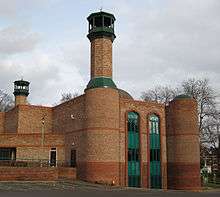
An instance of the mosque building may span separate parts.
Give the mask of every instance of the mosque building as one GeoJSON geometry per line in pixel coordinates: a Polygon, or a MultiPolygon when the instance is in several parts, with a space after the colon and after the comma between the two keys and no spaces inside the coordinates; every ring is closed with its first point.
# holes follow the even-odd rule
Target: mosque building
{"type": "Polygon", "coordinates": [[[55,168],[61,165],[76,168],[76,179],[97,183],[112,184],[121,186],[151,188],[195,190],[201,188],[200,177],[200,156],[199,135],[197,111],[197,104],[194,99],[186,95],[180,95],[173,99],[168,106],[154,102],[134,100],[132,96],[124,90],[118,88],[112,77],[112,48],[115,37],[114,28],[115,18],[113,14],[102,11],[88,15],[88,37],[91,48],[91,55],[90,80],[84,90],[84,94],[54,107],[38,106],[29,104],[27,100],[29,93],[29,81],[19,80],[14,82],[15,107],[7,112],[0,112],[0,163],[5,160],[18,162],[25,161],[47,161],[50,166],[55,168]]]}

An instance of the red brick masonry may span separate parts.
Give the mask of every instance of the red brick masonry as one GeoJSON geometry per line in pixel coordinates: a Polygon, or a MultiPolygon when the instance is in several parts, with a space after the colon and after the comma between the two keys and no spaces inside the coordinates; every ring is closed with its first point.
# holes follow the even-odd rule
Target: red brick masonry
{"type": "Polygon", "coordinates": [[[168,180],[168,184],[170,189],[174,189],[193,190],[197,190],[201,189],[200,174],[198,168],[199,170],[200,164],[198,163],[192,164],[179,162],[177,163],[169,163],[168,166],[168,175],[169,173],[168,180]]]}
{"type": "Polygon", "coordinates": [[[74,168],[48,167],[50,168],[42,167],[31,168],[27,167],[0,167],[0,181],[55,181],[60,179],[64,179],[75,180],[76,178],[76,169],[74,168]]]}

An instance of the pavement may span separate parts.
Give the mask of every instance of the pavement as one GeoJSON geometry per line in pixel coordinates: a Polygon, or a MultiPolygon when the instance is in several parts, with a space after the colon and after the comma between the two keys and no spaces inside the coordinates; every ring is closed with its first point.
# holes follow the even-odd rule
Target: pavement
{"type": "Polygon", "coordinates": [[[140,188],[115,187],[114,187],[88,183],[80,181],[72,182],[63,181],[59,182],[22,182],[0,182],[0,197],[60,197],[78,197],[76,196],[85,197],[97,196],[108,197],[124,197],[122,196],[131,197],[139,196],[152,197],[161,197],[159,196],[167,197],[176,197],[180,196],[181,197],[185,196],[190,197],[220,197],[220,190],[215,190],[211,189],[198,192],[193,192],[179,191],[169,190],[165,191],[161,190],[152,190],[140,188]]]}

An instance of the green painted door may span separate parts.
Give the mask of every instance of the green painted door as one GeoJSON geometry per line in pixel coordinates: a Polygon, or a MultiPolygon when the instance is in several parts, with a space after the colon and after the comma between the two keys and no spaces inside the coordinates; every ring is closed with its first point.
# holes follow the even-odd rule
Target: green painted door
{"type": "Polygon", "coordinates": [[[151,115],[150,118],[149,126],[150,128],[150,182],[151,188],[161,188],[161,170],[160,151],[160,136],[159,121],[159,117],[155,115],[151,115]]]}
{"type": "Polygon", "coordinates": [[[140,162],[139,143],[139,117],[137,113],[133,112],[129,112],[128,115],[128,186],[131,187],[140,187],[140,162]]]}

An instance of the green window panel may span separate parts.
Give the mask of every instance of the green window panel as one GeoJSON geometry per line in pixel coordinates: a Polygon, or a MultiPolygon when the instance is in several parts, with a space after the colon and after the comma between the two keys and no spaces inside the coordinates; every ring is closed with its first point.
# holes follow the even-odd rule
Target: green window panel
{"type": "Polygon", "coordinates": [[[159,117],[153,114],[153,115],[150,116],[149,126],[150,132],[150,182],[151,188],[161,188],[161,165],[160,158],[161,154],[160,147],[160,130],[159,117]]]}
{"type": "Polygon", "coordinates": [[[132,176],[140,176],[140,162],[138,161],[128,161],[128,174],[132,176]]]}
{"type": "Polygon", "coordinates": [[[128,133],[128,140],[129,144],[128,142],[128,148],[137,149],[139,148],[139,133],[129,132],[128,133]]]}
{"type": "Polygon", "coordinates": [[[150,134],[150,149],[160,149],[160,135],[158,134],[150,134]]]}
{"type": "Polygon", "coordinates": [[[139,117],[137,113],[133,112],[129,112],[128,115],[128,127],[127,125],[128,131],[128,186],[131,187],[140,187],[140,155],[139,148],[140,144],[139,139],[139,117]]]}

